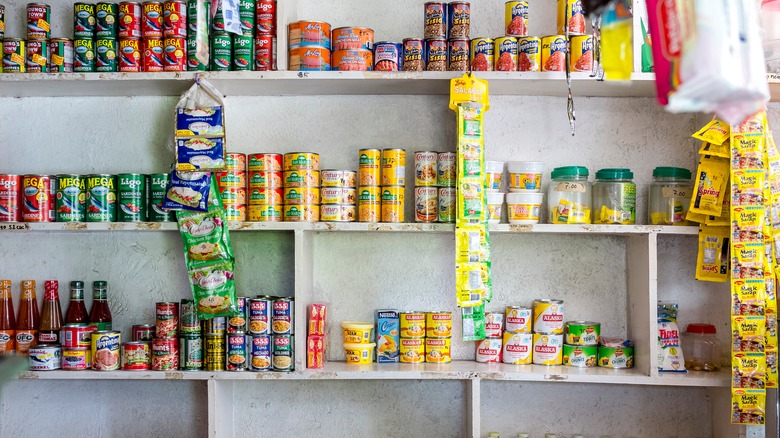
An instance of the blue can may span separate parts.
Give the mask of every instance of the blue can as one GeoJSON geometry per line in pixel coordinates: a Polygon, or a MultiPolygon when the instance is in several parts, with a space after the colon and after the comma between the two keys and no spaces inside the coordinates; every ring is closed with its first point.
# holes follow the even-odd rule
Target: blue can
{"type": "Polygon", "coordinates": [[[447,71],[448,43],[446,39],[430,39],[426,41],[426,71],[447,71]]]}
{"type": "Polygon", "coordinates": [[[470,2],[456,1],[454,2],[450,2],[447,6],[447,14],[448,38],[469,38],[470,34],[470,2]]]}
{"type": "Polygon", "coordinates": [[[402,71],[403,69],[404,53],[403,44],[395,42],[382,41],[375,44],[374,47],[374,71],[402,71]]]}
{"type": "Polygon", "coordinates": [[[247,315],[246,311],[247,297],[236,297],[236,306],[239,314],[231,316],[228,320],[227,325],[227,333],[241,333],[246,332],[247,324],[247,315]]]}
{"type": "Polygon", "coordinates": [[[267,335],[252,335],[252,341],[250,363],[250,369],[253,371],[266,371],[271,370],[272,364],[272,347],[271,336],[267,335]]]}
{"type": "Polygon", "coordinates": [[[246,337],[244,333],[227,334],[226,346],[227,350],[226,355],[226,370],[231,371],[244,371],[247,367],[247,348],[246,337]]]}

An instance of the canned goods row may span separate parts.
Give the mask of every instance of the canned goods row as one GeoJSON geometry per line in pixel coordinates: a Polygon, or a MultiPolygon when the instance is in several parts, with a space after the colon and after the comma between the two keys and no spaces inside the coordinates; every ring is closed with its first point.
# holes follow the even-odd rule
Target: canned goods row
{"type": "MultiPolygon", "coordinates": [[[[396,348],[394,362],[407,363],[449,363],[452,361],[451,356],[451,338],[400,338],[396,348]]],[[[374,361],[375,343],[363,344],[356,344],[344,343],[345,356],[347,364],[368,364],[374,361]]],[[[386,349],[383,354],[389,353],[386,349]]]]}
{"type": "Polygon", "coordinates": [[[454,187],[456,182],[457,172],[457,154],[453,152],[416,151],[414,156],[415,166],[415,186],[429,186],[454,187]]]}
{"type": "MultiPolygon", "coordinates": [[[[581,0],[557,0],[556,29],[558,33],[565,34],[568,26],[569,35],[584,35],[586,32],[586,25],[585,12],[581,0]]],[[[508,36],[523,37],[528,36],[529,12],[529,8],[528,1],[509,0],[505,4],[505,34],[508,36]]]]}
{"type": "Polygon", "coordinates": [[[432,223],[436,222],[445,223],[451,223],[455,221],[457,192],[455,187],[436,187],[425,186],[414,188],[414,198],[415,222],[426,223],[432,223]]]}
{"type": "Polygon", "coordinates": [[[470,63],[472,71],[513,71],[530,72],[534,71],[555,72],[565,72],[567,46],[571,46],[570,71],[577,72],[591,71],[593,67],[593,40],[591,36],[571,36],[568,45],[565,35],[552,35],[539,38],[526,36],[516,38],[512,36],[499,37],[494,39],[488,38],[476,38],[471,40],[470,49],[470,63]]]}
{"type": "Polygon", "coordinates": [[[470,35],[470,25],[471,11],[469,2],[457,1],[448,3],[442,2],[426,2],[424,5],[424,39],[468,38],[470,35]]]}

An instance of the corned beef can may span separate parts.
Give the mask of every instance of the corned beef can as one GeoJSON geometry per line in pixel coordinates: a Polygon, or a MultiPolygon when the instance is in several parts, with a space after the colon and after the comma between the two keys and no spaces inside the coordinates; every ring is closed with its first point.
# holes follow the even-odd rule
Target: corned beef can
{"type": "Polygon", "coordinates": [[[403,71],[424,71],[426,66],[426,45],[423,39],[416,38],[407,38],[402,41],[403,47],[403,71]]]}
{"type": "Polygon", "coordinates": [[[49,58],[48,69],[50,73],[73,73],[73,43],[70,39],[62,38],[54,38],[49,41],[49,58]]]}
{"type": "Polygon", "coordinates": [[[117,35],[120,38],[140,38],[142,35],[141,27],[142,15],[142,8],[140,3],[134,2],[119,2],[118,26],[117,35]]]}
{"type": "Polygon", "coordinates": [[[140,38],[123,38],[119,40],[119,51],[120,55],[119,64],[119,72],[141,72],[141,63],[140,38]]]}
{"type": "Polygon", "coordinates": [[[53,222],[55,218],[56,178],[48,175],[24,175],[22,183],[23,202],[22,205],[22,220],[25,222],[53,222]]]}
{"type": "Polygon", "coordinates": [[[186,67],[186,42],[185,38],[175,37],[165,38],[164,43],[164,71],[185,71],[186,67]]]}
{"type": "Polygon", "coordinates": [[[28,73],[45,73],[49,71],[48,69],[49,49],[48,41],[44,40],[28,40],[26,48],[26,69],[28,73]]]}
{"type": "Polygon", "coordinates": [[[0,174],[0,222],[22,222],[22,211],[20,207],[20,201],[22,197],[22,178],[20,175],[8,174],[0,174]]]}
{"type": "Polygon", "coordinates": [[[273,71],[277,70],[277,42],[276,37],[269,35],[258,35],[255,39],[255,71],[273,71]]]}
{"type": "Polygon", "coordinates": [[[505,35],[510,36],[527,36],[528,30],[528,1],[520,1],[510,0],[505,3],[505,24],[506,28],[505,35]]]}
{"type": "Polygon", "coordinates": [[[164,71],[164,47],[163,40],[159,38],[144,38],[142,42],[142,72],[160,72],[164,71]]]}
{"type": "Polygon", "coordinates": [[[256,15],[255,19],[256,25],[256,35],[268,35],[277,36],[276,4],[276,0],[256,0],[256,15]]]}
{"type": "Polygon", "coordinates": [[[161,2],[153,2],[144,2],[143,7],[141,27],[141,31],[143,38],[163,38],[163,6],[161,2]]]}
{"type": "Polygon", "coordinates": [[[522,37],[518,39],[518,71],[540,71],[541,55],[540,50],[541,44],[541,40],[536,37],[522,37]]]}
{"type": "Polygon", "coordinates": [[[51,18],[51,9],[48,4],[36,3],[27,3],[27,40],[47,40],[50,38],[51,18]]]}
{"type": "Polygon", "coordinates": [[[402,71],[403,69],[404,51],[402,43],[382,41],[375,44],[374,49],[374,70],[379,71],[402,71]]]}
{"type": "Polygon", "coordinates": [[[289,69],[293,71],[331,71],[331,52],[329,48],[321,47],[296,47],[289,50],[289,69]]]}
{"type": "Polygon", "coordinates": [[[172,0],[174,1],[166,1],[163,6],[163,35],[167,38],[171,38],[175,37],[182,38],[187,38],[187,27],[186,23],[187,11],[187,6],[185,1],[172,0]]]}
{"type": "Polygon", "coordinates": [[[343,27],[332,30],[331,47],[332,51],[343,50],[355,50],[357,49],[372,50],[374,41],[374,30],[361,27],[343,27]]]}
{"type": "Polygon", "coordinates": [[[541,71],[545,71],[566,72],[566,61],[567,41],[564,35],[553,35],[542,37],[541,42],[541,71]]]}
{"type": "Polygon", "coordinates": [[[480,363],[498,363],[502,362],[502,338],[486,338],[476,343],[476,361],[480,363]]]}
{"type": "Polygon", "coordinates": [[[453,38],[448,41],[448,55],[447,62],[449,71],[468,71],[469,62],[470,44],[468,39],[464,38],[453,38]]]}
{"type": "Polygon", "coordinates": [[[519,365],[522,364],[532,364],[533,334],[529,333],[513,333],[506,331],[503,336],[503,346],[502,359],[503,363],[519,365]]]}
{"type": "Polygon", "coordinates": [[[331,56],[331,70],[336,71],[371,71],[373,63],[373,55],[370,50],[358,49],[353,49],[351,50],[338,50],[333,52],[331,56]]]}
{"type": "Polygon", "coordinates": [[[471,40],[471,71],[493,71],[494,67],[493,65],[494,57],[494,41],[490,38],[475,38],[471,40]]]}

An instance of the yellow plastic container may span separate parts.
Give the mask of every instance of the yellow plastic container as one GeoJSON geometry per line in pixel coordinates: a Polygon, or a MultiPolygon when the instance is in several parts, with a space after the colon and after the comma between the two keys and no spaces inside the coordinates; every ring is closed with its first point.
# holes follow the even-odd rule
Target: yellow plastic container
{"type": "Polygon", "coordinates": [[[346,358],[346,363],[360,365],[373,363],[373,354],[376,343],[359,344],[345,343],[344,347],[346,358]]]}
{"type": "Polygon", "coordinates": [[[371,343],[371,336],[374,326],[372,323],[353,321],[346,321],[341,323],[343,331],[343,340],[344,344],[367,344],[371,343]]]}

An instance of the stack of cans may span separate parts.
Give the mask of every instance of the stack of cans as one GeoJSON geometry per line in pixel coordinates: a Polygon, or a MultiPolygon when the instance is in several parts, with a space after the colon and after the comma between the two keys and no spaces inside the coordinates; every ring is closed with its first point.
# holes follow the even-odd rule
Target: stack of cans
{"type": "Polygon", "coordinates": [[[257,71],[264,71],[277,70],[277,35],[276,10],[277,4],[276,0],[256,0],[255,15],[255,25],[256,33],[254,41],[254,53],[255,65],[254,69],[257,71]]]}
{"type": "Polygon", "coordinates": [[[249,221],[281,221],[283,205],[282,155],[270,153],[257,153],[248,155],[248,209],[247,213],[249,221]]]}
{"type": "Polygon", "coordinates": [[[157,302],[155,308],[156,322],[155,336],[151,343],[152,364],[151,366],[152,370],[159,371],[178,370],[180,365],[179,356],[179,324],[180,306],[178,302],[157,302]]]}
{"type": "Polygon", "coordinates": [[[319,154],[308,152],[295,152],[284,154],[283,163],[284,173],[283,220],[297,222],[316,222],[320,220],[320,177],[319,154]]]}
{"type": "Polygon", "coordinates": [[[503,336],[502,361],[508,364],[532,364],[532,351],[533,335],[531,332],[532,322],[531,324],[532,312],[531,308],[516,306],[508,306],[505,311],[505,330],[503,336]]]}
{"type": "Polygon", "coordinates": [[[356,188],[357,172],[350,170],[323,170],[321,173],[321,220],[331,222],[352,222],[357,219],[356,208],[356,188]]]}
{"type": "Polygon", "coordinates": [[[226,156],[226,171],[218,173],[218,186],[227,220],[246,221],[247,212],[246,159],[246,155],[238,153],[228,153],[226,156]]]}
{"type": "Polygon", "coordinates": [[[226,362],[226,350],[225,346],[226,328],[227,320],[224,316],[201,321],[201,332],[203,336],[203,368],[208,371],[220,371],[225,370],[226,362]]]}
{"type": "Polygon", "coordinates": [[[204,366],[203,342],[201,336],[201,325],[197,315],[197,310],[194,300],[190,299],[182,299],[180,304],[179,329],[179,367],[183,370],[201,370],[204,366]]]}
{"type": "Polygon", "coordinates": [[[160,72],[165,71],[165,62],[164,53],[165,45],[163,27],[163,19],[164,15],[162,2],[144,2],[142,6],[141,33],[142,37],[141,44],[141,70],[145,72],[160,72]]]}
{"type": "Polygon", "coordinates": [[[414,191],[415,221],[426,223],[438,222],[445,223],[451,223],[455,220],[457,163],[456,165],[457,153],[451,152],[417,151],[415,155],[415,187],[414,191]]]}
{"type": "Polygon", "coordinates": [[[405,173],[406,153],[404,149],[384,149],[381,153],[381,179],[382,183],[381,194],[381,222],[387,222],[400,223],[404,222],[405,198],[405,173]]]}
{"type": "Polygon", "coordinates": [[[502,345],[502,341],[504,330],[504,313],[498,312],[485,312],[485,326],[486,338],[476,343],[476,361],[482,363],[498,363],[502,362],[503,352],[502,345]]]}
{"type": "Polygon", "coordinates": [[[378,222],[381,218],[381,150],[377,149],[361,149],[359,152],[358,185],[357,197],[358,201],[358,220],[361,222],[378,222]]]}
{"type": "MultiPolygon", "coordinates": [[[[429,2],[425,3],[424,17],[425,59],[423,63],[415,63],[406,70],[420,70],[424,64],[426,71],[464,71],[469,70],[470,47],[469,41],[470,31],[470,3],[461,1],[447,2],[429,2]]],[[[409,47],[413,47],[420,44],[412,39],[404,40],[404,52],[409,47]]]]}

